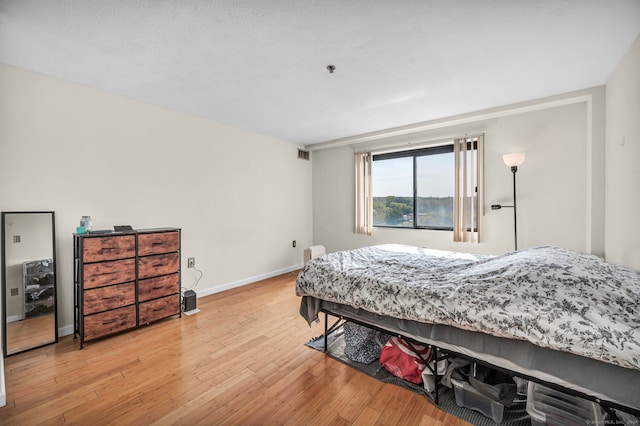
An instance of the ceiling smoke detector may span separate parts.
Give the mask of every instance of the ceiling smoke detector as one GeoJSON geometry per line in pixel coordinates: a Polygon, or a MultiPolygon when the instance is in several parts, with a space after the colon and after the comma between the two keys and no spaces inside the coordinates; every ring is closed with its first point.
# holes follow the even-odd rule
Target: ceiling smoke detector
{"type": "Polygon", "coordinates": [[[334,73],[334,71],[336,67],[333,65],[329,65],[326,67],[327,69],[330,73],[334,73]]]}

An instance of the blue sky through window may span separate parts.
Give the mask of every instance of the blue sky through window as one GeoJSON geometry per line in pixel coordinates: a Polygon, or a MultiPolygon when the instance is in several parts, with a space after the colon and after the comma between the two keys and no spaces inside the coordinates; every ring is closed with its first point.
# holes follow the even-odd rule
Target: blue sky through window
{"type": "MultiPolygon", "coordinates": [[[[417,157],[417,163],[418,196],[425,197],[452,197],[454,193],[453,183],[454,169],[453,153],[417,157]]],[[[375,161],[372,165],[373,187],[373,197],[395,196],[412,197],[413,193],[412,173],[413,173],[412,157],[375,161]]]]}

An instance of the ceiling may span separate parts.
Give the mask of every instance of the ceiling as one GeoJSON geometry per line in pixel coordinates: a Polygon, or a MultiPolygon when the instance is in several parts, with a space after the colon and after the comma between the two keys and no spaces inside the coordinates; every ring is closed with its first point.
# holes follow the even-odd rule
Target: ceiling
{"type": "Polygon", "coordinates": [[[605,84],[620,60],[640,33],[640,0],[419,0],[411,1],[353,0],[0,0],[0,62],[291,142],[308,145],[384,129],[416,123],[605,84]],[[333,75],[325,67],[335,65],[333,75]]]}

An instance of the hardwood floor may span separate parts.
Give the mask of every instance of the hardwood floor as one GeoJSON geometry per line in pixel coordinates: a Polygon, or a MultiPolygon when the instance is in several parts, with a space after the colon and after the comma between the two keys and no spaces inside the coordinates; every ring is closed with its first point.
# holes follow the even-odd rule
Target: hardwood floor
{"type": "Polygon", "coordinates": [[[397,425],[463,425],[467,423],[438,409],[422,396],[390,384],[384,384],[303,345],[308,339],[323,332],[320,324],[309,328],[298,312],[299,299],[294,294],[295,272],[225,292],[198,299],[199,314],[166,320],[136,330],[86,344],[82,351],[71,335],[61,338],[59,343],[5,359],[7,406],[0,408],[0,424],[71,424],[164,425],[180,424],[305,425],[310,424],[397,425]]]}
{"type": "Polygon", "coordinates": [[[51,342],[55,340],[55,318],[54,313],[50,313],[32,318],[7,323],[7,353],[15,353],[30,348],[51,342]]]}

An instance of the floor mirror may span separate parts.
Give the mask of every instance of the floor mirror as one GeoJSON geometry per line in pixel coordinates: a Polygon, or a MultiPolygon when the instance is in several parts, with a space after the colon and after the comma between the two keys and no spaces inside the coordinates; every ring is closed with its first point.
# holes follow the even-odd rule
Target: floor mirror
{"type": "Polygon", "coordinates": [[[2,298],[3,352],[5,357],[53,343],[58,341],[56,280],[55,215],[53,211],[29,211],[27,212],[1,212],[1,219],[2,298]]]}

